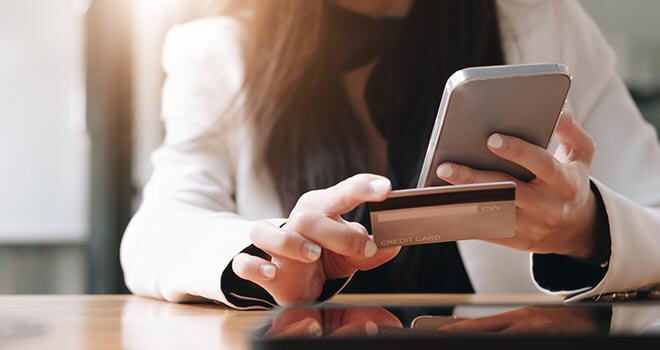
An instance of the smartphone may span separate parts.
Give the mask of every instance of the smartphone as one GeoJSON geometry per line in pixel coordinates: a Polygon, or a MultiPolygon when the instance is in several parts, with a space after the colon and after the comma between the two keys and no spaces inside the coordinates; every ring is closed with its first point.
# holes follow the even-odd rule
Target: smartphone
{"type": "Polygon", "coordinates": [[[420,174],[418,188],[449,185],[435,175],[437,167],[444,162],[453,162],[469,166],[476,169],[504,172],[524,181],[531,181],[535,176],[519,165],[496,156],[486,146],[488,137],[494,133],[499,133],[517,137],[543,148],[547,148],[566,100],[572,79],[566,66],[561,64],[526,64],[467,68],[458,71],[451,75],[446,84],[441,101],[420,174]]]}

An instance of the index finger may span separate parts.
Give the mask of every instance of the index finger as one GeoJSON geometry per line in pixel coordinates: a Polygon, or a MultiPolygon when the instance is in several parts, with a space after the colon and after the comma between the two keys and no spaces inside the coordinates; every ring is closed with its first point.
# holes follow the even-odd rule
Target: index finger
{"type": "Polygon", "coordinates": [[[357,174],[333,186],[326,189],[308,192],[302,196],[299,202],[305,205],[309,205],[319,209],[324,215],[331,216],[337,216],[349,212],[362,203],[372,201],[381,201],[386,199],[391,190],[391,182],[385,177],[373,174],[357,174]]]}
{"type": "Polygon", "coordinates": [[[557,183],[562,181],[563,177],[562,168],[558,160],[551,154],[543,148],[525,141],[519,138],[496,133],[490,136],[487,143],[488,148],[498,156],[517,164],[528,170],[539,178],[547,183],[557,183]]]}

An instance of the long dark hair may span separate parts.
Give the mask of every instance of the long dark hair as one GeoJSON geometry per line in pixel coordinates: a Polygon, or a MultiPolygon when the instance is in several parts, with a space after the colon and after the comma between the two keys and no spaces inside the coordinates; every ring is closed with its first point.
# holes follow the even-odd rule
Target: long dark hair
{"type": "MultiPolygon", "coordinates": [[[[279,0],[275,1],[235,0],[232,7],[244,26],[243,52],[245,71],[241,117],[246,117],[257,132],[257,161],[265,165],[276,186],[283,209],[288,212],[295,204],[299,196],[306,191],[330,186],[356,173],[367,171],[368,156],[363,129],[346,101],[339,74],[326,66],[322,44],[327,33],[323,22],[324,0],[279,0]]],[[[496,7],[493,0],[417,0],[413,7],[422,6],[415,19],[427,24],[429,42],[424,44],[434,49],[424,51],[425,59],[432,67],[412,67],[428,70],[424,92],[439,101],[445,81],[452,72],[468,66],[499,64],[503,61],[499,35],[496,7]]]]}

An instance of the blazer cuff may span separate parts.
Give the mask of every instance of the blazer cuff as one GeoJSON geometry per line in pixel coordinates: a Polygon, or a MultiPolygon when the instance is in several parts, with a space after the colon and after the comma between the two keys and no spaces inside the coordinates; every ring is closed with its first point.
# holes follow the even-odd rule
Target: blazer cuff
{"type": "MultiPolygon", "coordinates": [[[[566,302],[570,302],[587,298],[598,300],[607,293],[646,289],[660,282],[660,273],[652,266],[660,266],[660,256],[657,251],[657,245],[660,241],[657,236],[657,228],[660,223],[660,213],[657,208],[653,208],[634,202],[604,185],[596,179],[591,178],[592,185],[600,196],[607,216],[610,235],[610,256],[607,270],[602,278],[592,288],[587,278],[582,288],[574,289],[575,285],[553,286],[554,290],[545,287],[550,287],[541,275],[533,277],[538,288],[548,293],[567,296],[566,302]]],[[[538,268],[532,265],[532,271],[538,268]]],[[[533,264],[535,259],[532,257],[533,264]]]]}

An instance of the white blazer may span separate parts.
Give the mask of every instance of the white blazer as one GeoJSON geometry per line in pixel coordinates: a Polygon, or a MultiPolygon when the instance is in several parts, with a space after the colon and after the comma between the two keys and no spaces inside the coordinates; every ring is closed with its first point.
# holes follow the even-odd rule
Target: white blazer
{"type": "MultiPolygon", "coordinates": [[[[229,302],[221,285],[221,275],[230,265],[233,257],[251,244],[247,232],[252,220],[267,219],[279,225],[285,220],[271,177],[255,162],[251,141],[255,133],[247,124],[219,132],[225,109],[241,85],[244,70],[239,47],[240,27],[232,18],[215,17],[176,26],[167,36],[163,57],[164,69],[167,75],[162,94],[162,116],[166,129],[164,143],[152,155],[154,171],[144,190],[142,204],[126,231],[121,246],[121,260],[127,285],[133,293],[174,301],[212,300],[237,307],[229,302]]],[[[609,220],[611,239],[611,255],[607,274],[598,284],[575,291],[554,291],[572,299],[589,297],[609,292],[639,289],[660,283],[660,148],[654,128],[644,120],[615,71],[615,55],[591,19],[574,0],[497,0],[506,63],[560,62],[570,67],[574,82],[569,95],[568,108],[596,140],[597,149],[592,169],[592,178],[602,196],[609,220]]],[[[531,272],[531,254],[479,241],[464,241],[457,244],[473,287],[477,293],[520,293],[539,292],[540,285],[531,272]]]]}

